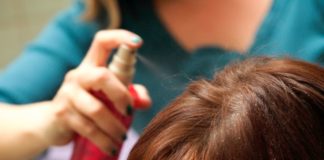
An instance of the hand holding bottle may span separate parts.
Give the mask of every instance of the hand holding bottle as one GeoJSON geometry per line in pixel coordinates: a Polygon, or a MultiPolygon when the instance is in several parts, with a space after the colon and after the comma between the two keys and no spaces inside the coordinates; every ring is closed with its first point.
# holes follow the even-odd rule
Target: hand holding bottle
{"type": "MultiPolygon", "coordinates": [[[[112,30],[110,31],[102,31],[98,32],[87,54],[79,67],[69,72],[66,76],[64,82],[53,101],[55,103],[57,123],[62,134],[58,134],[59,136],[52,138],[52,144],[57,144],[64,143],[71,140],[73,134],[66,134],[74,131],[91,141],[103,151],[110,155],[117,150],[118,144],[122,143],[125,137],[127,130],[120,120],[115,117],[111,111],[107,108],[105,104],[88,91],[101,91],[112,103],[116,110],[122,115],[128,116],[130,108],[128,107],[134,104],[134,100],[130,94],[127,87],[116,77],[116,75],[106,68],[106,62],[112,49],[116,48],[121,44],[125,44],[131,48],[137,48],[141,46],[142,42],[138,35],[122,30],[112,30]],[[61,137],[64,133],[66,136],[61,137]]],[[[151,102],[144,86],[135,85],[134,88],[138,94],[137,104],[144,107],[149,106],[151,102]]]]}

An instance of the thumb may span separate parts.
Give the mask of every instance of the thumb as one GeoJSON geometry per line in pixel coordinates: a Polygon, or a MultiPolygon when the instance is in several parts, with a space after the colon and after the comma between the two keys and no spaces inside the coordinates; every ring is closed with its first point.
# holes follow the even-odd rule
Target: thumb
{"type": "Polygon", "coordinates": [[[130,84],[128,88],[131,96],[132,98],[132,106],[136,109],[146,109],[150,107],[152,103],[151,99],[147,90],[143,85],[135,84],[130,84]]]}

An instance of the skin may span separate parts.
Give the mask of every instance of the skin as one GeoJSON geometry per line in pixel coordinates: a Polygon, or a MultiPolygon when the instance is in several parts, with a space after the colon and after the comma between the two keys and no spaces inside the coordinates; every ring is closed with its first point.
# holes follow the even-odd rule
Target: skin
{"type": "Polygon", "coordinates": [[[272,0],[212,0],[164,0],[155,0],[155,7],[160,19],[165,27],[177,42],[190,53],[191,52],[200,47],[209,46],[218,46],[227,49],[237,51],[244,54],[250,47],[254,41],[257,32],[261,24],[268,12],[272,4],[272,0]]]}
{"type": "MultiPolygon", "coordinates": [[[[128,131],[123,126],[121,122],[114,118],[108,109],[98,100],[88,92],[90,89],[101,90],[108,96],[120,113],[126,115],[126,108],[129,104],[133,104],[134,100],[130,95],[127,88],[107,69],[105,64],[110,52],[113,48],[117,48],[120,44],[125,44],[133,48],[139,48],[143,42],[138,40],[138,36],[133,33],[123,30],[111,30],[98,32],[87,54],[79,67],[67,73],[64,81],[53,100],[20,106],[3,104],[0,105],[0,124],[1,128],[0,145],[0,159],[27,159],[35,156],[48,147],[54,145],[62,145],[71,141],[76,133],[77,133],[89,139],[103,151],[109,154],[117,148],[111,137],[118,142],[122,142],[122,136],[128,131]]],[[[150,106],[151,102],[145,87],[139,85],[135,85],[135,89],[139,96],[140,105],[144,108],[150,106]]]]}

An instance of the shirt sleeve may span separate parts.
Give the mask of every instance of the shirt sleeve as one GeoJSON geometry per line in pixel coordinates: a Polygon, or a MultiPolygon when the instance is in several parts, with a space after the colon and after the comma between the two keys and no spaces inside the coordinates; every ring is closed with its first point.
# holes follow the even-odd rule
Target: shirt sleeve
{"type": "MultiPolygon", "coordinates": [[[[319,28],[320,30],[320,32],[318,32],[322,35],[320,36],[321,38],[318,43],[320,43],[322,47],[324,43],[324,33],[323,35],[324,31],[324,1],[322,0],[315,0],[315,6],[316,6],[319,13],[319,20],[320,18],[318,25],[317,23],[316,28],[319,28]]],[[[323,48],[320,52],[318,56],[317,58],[316,56],[316,62],[322,66],[324,66],[324,46],[323,48]]]]}
{"type": "Polygon", "coordinates": [[[84,56],[92,40],[93,36],[100,26],[93,22],[84,22],[81,17],[84,9],[83,1],[78,0],[73,3],[72,7],[61,13],[51,22],[48,25],[34,41],[26,47],[22,54],[1,73],[0,74],[0,101],[3,102],[17,104],[21,104],[47,100],[53,98],[67,71],[77,66],[84,56]]]}

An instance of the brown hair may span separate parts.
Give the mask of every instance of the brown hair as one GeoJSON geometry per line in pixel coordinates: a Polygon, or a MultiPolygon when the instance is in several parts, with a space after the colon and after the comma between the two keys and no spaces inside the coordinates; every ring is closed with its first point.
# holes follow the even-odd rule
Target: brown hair
{"type": "Polygon", "coordinates": [[[304,62],[290,59],[280,59],[261,57],[246,60],[242,62],[228,66],[214,77],[212,81],[200,80],[192,83],[187,87],[186,91],[153,119],[130,153],[129,160],[178,160],[182,159],[189,160],[239,159],[324,159],[324,84],[324,69],[319,66],[304,62]]]}
{"type": "Polygon", "coordinates": [[[85,2],[86,8],[85,12],[83,16],[84,19],[89,21],[96,20],[100,19],[100,15],[103,14],[105,14],[105,18],[109,19],[108,20],[108,24],[107,28],[111,29],[118,28],[120,25],[121,21],[120,10],[119,5],[117,0],[86,0],[85,2]]]}

